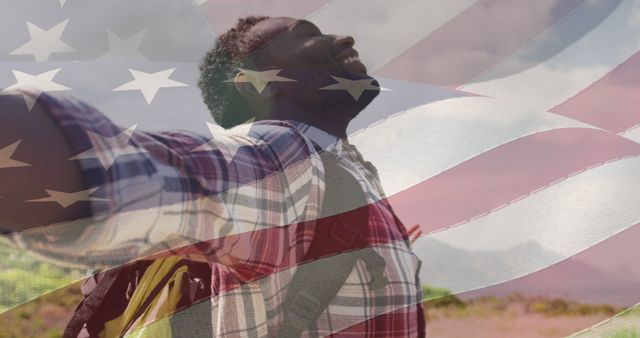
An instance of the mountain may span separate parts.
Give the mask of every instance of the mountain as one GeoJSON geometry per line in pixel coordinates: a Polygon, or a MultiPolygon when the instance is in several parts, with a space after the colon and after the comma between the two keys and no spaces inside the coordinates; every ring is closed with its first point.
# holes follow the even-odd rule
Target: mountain
{"type": "Polygon", "coordinates": [[[423,252],[428,251],[428,255],[419,255],[430,259],[424,259],[420,275],[422,283],[446,288],[456,293],[462,298],[468,299],[486,295],[505,296],[515,293],[531,296],[562,297],[585,303],[604,303],[622,306],[630,306],[636,304],[640,298],[640,279],[628,261],[618,264],[608,265],[601,255],[596,259],[591,259],[591,249],[565,260],[559,255],[544,249],[538,243],[531,241],[509,249],[492,251],[469,251],[451,246],[428,237],[415,248],[423,252]],[[532,260],[538,257],[544,257],[557,263],[531,274],[512,279],[518,275],[517,271],[523,269],[522,265],[535,264],[532,260]]]}

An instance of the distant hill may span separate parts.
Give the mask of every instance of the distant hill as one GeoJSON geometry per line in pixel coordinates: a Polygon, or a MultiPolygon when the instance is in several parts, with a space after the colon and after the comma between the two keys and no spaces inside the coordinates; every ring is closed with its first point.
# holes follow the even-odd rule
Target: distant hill
{"type": "MultiPolygon", "coordinates": [[[[513,268],[513,261],[526,261],[526,256],[514,260],[512,256],[528,253],[533,257],[547,256],[552,258],[554,253],[546,251],[536,242],[527,242],[520,246],[505,250],[487,251],[468,251],[450,246],[430,237],[420,244],[420,251],[428,246],[428,262],[423,262],[421,274],[421,283],[442,287],[453,291],[463,299],[468,299],[486,295],[505,296],[515,293],[531,296],[564,297],[587,303],[605,303],[621,306],[630,306],[640,302],[640,278],[629,265],[607,266],[603,264],[596,266],[584,261],[580,255],[566,260],[532,274],[504,283],[494,283],[504,280],[503,275],[509,275],[513,268]],[[478,285],[490,285],[492,281],[494,285],[476,290],[478,285]],[[473,290],[460,293],[459,290],[473,290]]],[[[562,256],[557,255],[559,261],[562,256]]]]}

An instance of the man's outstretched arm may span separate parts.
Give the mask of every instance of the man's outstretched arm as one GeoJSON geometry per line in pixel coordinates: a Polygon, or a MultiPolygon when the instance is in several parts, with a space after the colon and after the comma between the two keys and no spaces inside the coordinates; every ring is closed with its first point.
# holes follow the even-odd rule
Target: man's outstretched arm
{"type": "Polygon", "coordinates": [[[175,234],[210,243],[206,258],[228,265],[253,270],[257,267],[272,267],[287,256],[290,249],[303,256],[304,248],[296,248],[296,226],[285,227],[316,216],[321,188],[316,171],[321,162],[311,156],[313,146],[291,125],[284,122],[258,123],[238,132],[215,132],[212,138],[185,132],[149,133],[118,126],[93,107],[73,98],[57,98],[42,93],[38,105],[30,113],[19,95],[8,102],[6,109],[12,108],[10,122],[13,135],[7,135],[6,145],[32,137],[28,149],[21,143],[11,158],[34,165],[1,169],[2,180],[12,180],[12,187],[3,188],[0,194],[11,195],[11,202],[3,205],[3,209],[13,209],[4,216],[3,222],[11,220],[8,230],[17,231],[28,228],[34,229],[17,237],[26,249],[67,264],[104,268],[150,254],[149,248],[163,247],[166,238],[175,234]],[[35,208],[47,208],[48,213],[38,213],[35,208]],[[32,120],[28,114],[37,115],[38,122],[32,120]],[[30,176],[39,177],[22,184],[30,176]],[[75,194],[61,197],[60,193],[75,194]]]}

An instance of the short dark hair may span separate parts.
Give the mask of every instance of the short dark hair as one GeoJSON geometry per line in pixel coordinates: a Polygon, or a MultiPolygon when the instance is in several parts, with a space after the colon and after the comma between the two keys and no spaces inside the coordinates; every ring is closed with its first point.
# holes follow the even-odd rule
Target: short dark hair
{"type": "Polygon", "coordinates": [[[216,122],[224,128],[229,128],[247,121],[255,116],[245,98],[237,92],[233,83],[224,82],[235,77],[238,68],[252,69],[249,58],[263,43],[259,37],[248,35],[249,30],[258,23],[270,18],[266,16],[249,16],[238,20],[236,26],[217,37],[214,46],[204,57],[200,65],[200,75],[199,84],[204,100],[216,122]]]}

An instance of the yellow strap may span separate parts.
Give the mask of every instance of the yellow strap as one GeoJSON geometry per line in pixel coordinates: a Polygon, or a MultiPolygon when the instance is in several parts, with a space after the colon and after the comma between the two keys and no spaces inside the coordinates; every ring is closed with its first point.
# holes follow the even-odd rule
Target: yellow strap
{"type": "Polygon", "coordinates": [[[167,258],[157,259],[146,269],[135,290],[124,312],[118,317],[106,323],[105,328],[101,333],[100,337],[117,337],[125,334],[129,337],[150,337],[160,333],[163,337],[170,336],[169,318],[175,312],[177,304],[182,297],[181,288],[184,273],[188,271],[188,266],[178,268],[161,291],[142,314],[137,318],[132,318],[158,284],[183,257],[172,256],[167,258]],[[129,326],[128,332],[122,332],[129,326]],[[156,321],[156,325],[148,325],[156,321]],[[133,320],[133,325],[130,325],[133,320]]]}

